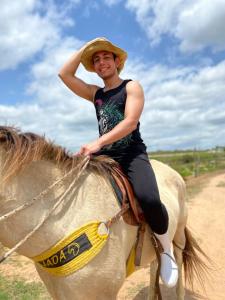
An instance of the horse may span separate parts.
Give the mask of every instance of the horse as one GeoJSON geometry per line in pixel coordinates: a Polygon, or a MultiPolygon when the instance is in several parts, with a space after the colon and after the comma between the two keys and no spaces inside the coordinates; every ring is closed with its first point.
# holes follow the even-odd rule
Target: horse
{"type": "MultiPolygon", "coordinates": [[[[0,125],[0,242],[6,247],[31,259],[51,248],[75,229],[95,220],[107,221],[119,212],[121,207],[110,182],[110,170],[116,163],[108,157],[101,156],[92,158],[88,160],[82,156],[74,156],[68,150],[43,137],[31,132],[23,133],[18,128],[0,125]]],[[[39,263],[35,262],[36,269],[52,298],[58,300],[79,299],[106,300],[115,300],[118,293],[126,277],[126,263],[132,247],[135,243],[137,234],[137,227],[127,224],[121,217],[111,226],[108,238],[101,251],[86,264],[71,274],[64,276],[59,276],[49,273],[39,263]]],[[[151,160],[159,188],[160,197],[167,209],[169,216],[169,232],[170,238],[174,243],[174,250],[179,270],[179,276],[176,289],[178,300],[184,299],[185,292],[182,276],[182,265],[184,265],[185,275],[189,280],[193,280],[193,273],[194,269],[200,277],[205,264],[197,252],[203,252],[192,236],[186,225],[188,214],[185,198],[185,183],[181,176],[170,167],[156,160],[151,160]]],[[[156,255],[148,231],[146,231],[144,237],[141,266],[146,266],[150,264],[151,276],[149,295],[149,299],[155,299],[156,272],[157,266],[156,255]]]]}

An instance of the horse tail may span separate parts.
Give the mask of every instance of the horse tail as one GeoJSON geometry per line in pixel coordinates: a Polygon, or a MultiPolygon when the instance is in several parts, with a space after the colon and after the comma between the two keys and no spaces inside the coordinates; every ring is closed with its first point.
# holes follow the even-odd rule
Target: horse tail
{"type": "Polygon", "coordinates": [[[192,288],[193,290],[193,276],[196,275],[196,277],[203,289],[205,289],[204,286],[204,279],[208,279],[209,275],[209,263],[211,263],[211,260],[205,253],[201,248],[196,240],[193,236],[190,231],[186,226],[184,231],[185,235],[186,241],[185,247],[183,251],[183,260],[185,279],[185,283],[188,282],[192,288]],[[207,263],[202,259],[205,258],[208,263],[207,263]]]}

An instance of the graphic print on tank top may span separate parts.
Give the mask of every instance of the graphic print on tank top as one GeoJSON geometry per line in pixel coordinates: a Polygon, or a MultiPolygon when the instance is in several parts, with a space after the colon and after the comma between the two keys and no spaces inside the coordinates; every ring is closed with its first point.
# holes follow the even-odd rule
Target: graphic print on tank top
{"type": "MultiPolygon", "coordinates": [[[[121,103],[115,103],[115,101],[108,99],[104,101],[101,99],[97,99],[95,102],[98,120],[99,132],[100,136],[110,131],[119,123],[123,120],[124,120],[124,115],[120,109],[119,110],[117,105],[121,103]]],[[[132,140],[132,134],[130,134],[125,137],[119,140],[118,141],[104,147],[104,149],[108,150],[112,150],[114,149],[127,147],[131,142],[132,140]]]]}
{"type": "MultiPolygon", "coordinates": [[[[130,80],[125,80],[117,87],[111,90],[105,91],[101,87],[96,93],[94,99],[94,104],[98,121],[99,133],[100,136],[109,132],[118,124],[124,119],[125,115],[125,108],[127,96],[126,88],[126,84],[132,80],[128,79],[130,80]]],[[[121,155],[127,153],[131,151],[134,153],[136,152],[145,151],[146,147],[142,139],[139,131],[140,123],[138,122],[136,129],[126,136],[115,142],[109,145],[104,146],[101,151],[106,154],[107,151],[112,154],[114,152],[121,155]]]]}

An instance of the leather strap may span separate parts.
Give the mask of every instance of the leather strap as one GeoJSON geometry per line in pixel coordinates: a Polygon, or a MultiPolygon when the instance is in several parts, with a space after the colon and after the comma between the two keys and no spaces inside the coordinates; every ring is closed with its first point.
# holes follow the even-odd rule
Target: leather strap
{"type": "Polygon", "coordinates": [[[135,259],[135,264],[136,266],[140,266],[141,262],[142,250],[143,246],[144,238],[146,223],[141,223],[139,226],[138,230],[136,246],[135,251],[136,254],[135,259]]]}

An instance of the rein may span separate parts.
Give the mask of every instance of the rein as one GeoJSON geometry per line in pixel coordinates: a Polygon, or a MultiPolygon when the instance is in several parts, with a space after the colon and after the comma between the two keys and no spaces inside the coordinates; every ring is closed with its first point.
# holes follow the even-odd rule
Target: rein
{"type": "MultiPolygon", "coordinates": [[[[80,170],[69,186],[52,208],[44,217],[42,221],[41,221],[23,238],[12,248],[3,255],[0,259],[0,264],[6,259],[22,245],[43,225],[52,213],[63,201],[67,195],[73,188],[77,180],[81,174],[86,168],[91,158],[86,157],[82,162],[80,170]]],[[[36,201],[44,196],[55,187],[60,185],[63,181],[77,169],[80,167],[80,165],[78,165],[65,174],[63,177],[57,180],[51,185],[49,186],[37,196],[29,200],[24,204],[20,206],[12,211],[0,217],[0,222],[14,215],[18,212],[32,205],[36,201]]],[[[130,206],[128,202],[118,213],[107,221],[105,223],[108,231],[111,226],[119,220],[121,216],[129,210],[130,206]]]]}
{"type": "MultiPolygon", "coordinates": [[[[30,199],[24,204],[11,211],[0,217],[0,222],[5,220],[11,216],[15,215],[17,212],[21,211],[35,203],[38,199],[42,199],[45,195],[55,187],[60,187],[63,181],[76,170],[80,168],[79,172],[76,175],[72,181],[69,186],[43,218],[33,229],[12,248],[3,255],[0,259],[0,264],[4,261],[14,252],[30,238],[33,234],[37,232],[43,224],[47,221],[50,216],[61,203],[65,200],[67,195],[72,191],[77,181],[82,173],[86,168],[90,160],[90,157],[85,157],[83,161],[80,164],[73,168],[62,177],[49,186],[43,191],[38,195],[31,199],[30,199]]],[[[158,262],[157,278],[156,283],[155,289],[156,295],[158,300],[162,300],[159,284],[160,258],[160,252],[158,242],[153,233],[150,230],[153,245],[155,249],[158,262]]],[[[143,238],[145,230],[145,224],[139,224],[138,237],[136,247],[137,252],[135,262],[136,260],[136,265],[140,265],[141,251],[143,242],[143,238]]],[[[119,211],[116,215],[104,222],[108,233],[112,225],[116,223],[121,217],[124,214],[130,209],[130,204],[126,203],[119,211]]]]}
{"type": "MultiPolygon", "coordinates": [[[[84,159],[81,164],[82,166],[80,170],[75,177],[72,182],[69,186],[67,190],[61,195],[59,199],[52,208],[46,215],[40,223],[35,226],[33,230],[30,232],[12,248],[7,252],[0,258],[0,264],[22,245],[42,226],[52,213],[63,201],[65,196],[71,191],[77,180],[81,174],[86,168],[89,162],[90,158],[88,157],[84,159]]],[[[33,204],[36,200],[41,198],[49,192],[54,187],[58,185],[70,175],[77,169],[81,166],[79,165],[78,165],[65,174],[63,177],[56,181],[45,190],[38,195],[38,196],[33,198],[25,203],[14,210],[6,214],[0,218],[0,221],[2,221],[22,210],[27,207],[28,207],[33,204]]]]}
{"type": "MultiPolygon", "coordinates": [[[[57,180],[51,185],[49,186],[37,196],[29,200],[24,204],[20,206],[12,211],[11,211],[0,217],[0,222],[15,214],[24,209],[30,206],[36,201],[40,199],[44,196],[51,190],[55,187],[60,186],[60,183],[61,185],[64,179],[65,179],[75,171],[79,166],[79,165],[72,169],[68,172],[61,178],[57,180]]],[[[89,163],[89,159],[86,159],[85,157],[84,161],[88,161],[89,163]]],[[[13,200],[15,199],[10,199],[13,200]]]]}
{"type": "Polygon", "coordinates": [[[109,228],[120,219],[120,217],[130,209],[130,206],[127,202],[126,206],[125,204],[123,208],[121,208],[121,209],[117,214],[108,220],[105,224],[107,228],[107,229],[111,229],[109,228]]]}

